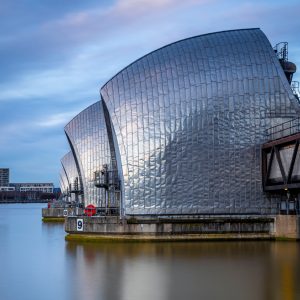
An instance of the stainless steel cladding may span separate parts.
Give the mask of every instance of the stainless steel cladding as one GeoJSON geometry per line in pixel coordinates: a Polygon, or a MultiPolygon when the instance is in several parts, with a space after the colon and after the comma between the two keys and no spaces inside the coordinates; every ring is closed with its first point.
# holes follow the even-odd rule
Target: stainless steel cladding
{"type": "MultiPolygon", "coordinates": [[[[268,40],[260,29],[248,29],[221,32],[199,36],[183,40],[164,47],[147,55],[128,66],[106,83],[100,92],[109,112],[115,133],[114,145],[119,156],[119,174],[123,173],[122,183],[125,214],[160,214],[271,213],[276,211],[276,199],[263,193],[261,180],[260,145],[266,141],[266,129],[293,117],[297,114],[298,105],[278,60],[268,40]]],[[[80,139],[89,139],[88,133],[80,139]]]]}
{"type": "MultiPolygon", "coordinates": [[[[82,189],[80,183],[80,176],[77,168],[75,159],[72,152],[70,150],[61,160],[62,167],[65,173],[65,177],[67,186],[67,200],[73,202],[82,202],[81,196],[79,195],[83,194],[79,191],[82,189]]],[[[62,178],[64,178],[63,175],[62,178]]]]}
{"type": "Polygon", "coordinates": [[[69,191],[69,186],[66,174],[64,169],[62,168],[61,167],[60,174],[60,178],[59,178],[61,193],[63,198],[66,199],[67,199],[67,198],[69,191]]]}
{"type": "Polygon", "coordinates": [[[98,207],[106,207],[108,204],[108,200],[110,206],[116,206],[115,197],[109,197],[105,188],[97,187],[97,174],[101,174],[102,169],[106,166],[108,170],[112,171],[112,163],[110,147],[102,102],[96,102],[96,103],[88,107],[72,119],[65,127],[65,131],[77,162],[78,169],[81,175],[84,193],[84,205],[93,204],[98,207]]]}

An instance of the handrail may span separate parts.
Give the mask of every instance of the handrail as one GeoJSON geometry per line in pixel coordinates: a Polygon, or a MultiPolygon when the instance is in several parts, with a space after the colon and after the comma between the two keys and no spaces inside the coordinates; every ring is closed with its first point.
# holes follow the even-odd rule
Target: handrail
{"type": "Polygon", "coordinates": [[[279,124],[268,129],[266,134],[269,141],[270,140],[274,140],[285,137],[290,135],[295,134],[300,132],[300,117],[298,117],[280,124],[279,124]]]}

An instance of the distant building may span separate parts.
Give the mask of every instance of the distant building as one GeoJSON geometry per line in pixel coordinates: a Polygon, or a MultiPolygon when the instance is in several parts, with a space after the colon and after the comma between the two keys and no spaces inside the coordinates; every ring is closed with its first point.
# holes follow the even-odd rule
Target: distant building
{"type": "Polygon", "coordinates": [[[15,187],[5,186],[0,186],[0,191],[6,191],[4,192],[11,191],[15,191],[15,187]]]}
{"type": "Polygon", "coordinates": [[[60,189],[55,189],[53,183],[9,183],[9,168],[0,168],[0,203],[21,202],[46,202],[53,199],[57,199],[60,195],[60,189]]]}
{"type": "Polygon", "coordinates": [[[9,185],[9,168],[0,168],[0,187],[8,187],[9,185]]]}
{"type": "Polygon", "coordinates": [[[16,191],[25,192],[32,192],[32,191],[36,192],[49,193],[53,193],[54,187],[53,183],[13,183],[9,184],[10,187],[14,187],[16,191]]]}

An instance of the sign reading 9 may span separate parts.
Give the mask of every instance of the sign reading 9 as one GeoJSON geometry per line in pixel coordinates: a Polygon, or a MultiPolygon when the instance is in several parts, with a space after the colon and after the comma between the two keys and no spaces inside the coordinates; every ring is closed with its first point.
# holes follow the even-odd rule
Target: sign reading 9
{"type": "Polygon", "coordinates": [[[77,219],[77,231],[83,231],[83,219],[77,219]]]}

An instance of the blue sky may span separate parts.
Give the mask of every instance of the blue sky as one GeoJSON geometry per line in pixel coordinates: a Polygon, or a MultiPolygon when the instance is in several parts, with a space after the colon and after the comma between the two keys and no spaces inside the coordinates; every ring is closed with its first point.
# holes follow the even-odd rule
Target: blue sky
{"type": "MultiPolygon", "coordinates": [[[[60,159],[69,149],[62,129],[67,122],[84,108],[98,100],[100,87],[118,71],[139,57],[155,49],[180,39],[210,32],[241,28],[260,27],[268,37],[272,45],[284,41],[289,41],[289,59],[300,66],[300,40],[299,36],[300,22],[300,2],[291,0],[284,1],[270,0],[253,1],[183,0],[123,0],[111,1],[81,0],[0,0],[0,161],[0,167],[11,167],[11,182],[38,182],[42,181],[58,183],[58,174],[60,167],[60,159]]],[[[300,70],[293,79],[300,81],[300,70]]]]}

